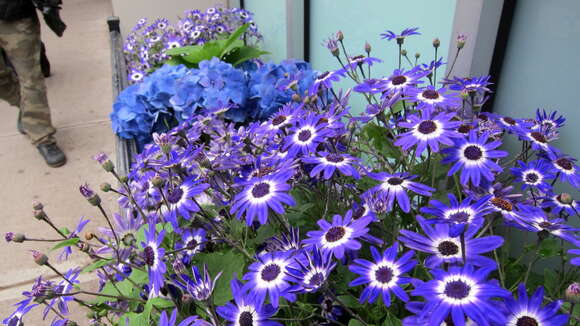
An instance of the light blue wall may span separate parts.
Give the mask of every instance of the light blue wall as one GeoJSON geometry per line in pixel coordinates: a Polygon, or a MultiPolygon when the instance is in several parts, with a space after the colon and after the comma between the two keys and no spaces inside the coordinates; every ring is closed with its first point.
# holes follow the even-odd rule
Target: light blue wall
{"type": "MultiPolygon", "coordinates": [[[[338,63],[321,43],[338,30],[343,30],[348,53],[352,56],[364,53],[364,45],[367,40],[372,46],[373,50],[371,54],[384,60],[373,72],[374,76],[390,75],[398,64],[398,49],[395,41],[388,42],[380,38],[380,34],[386,30],[392,30],[397,33],[408,27],[419,27],[422,35],[412,37],[407,39],[403,47],[413,62],[416,51],[421,54],[420,62],[427,62],[433,60],[434,56],[432,40],[437,37],[441,40],[441,45],[437,54],[446,60],[452,29],[456,0],[363,0],[356,1],[348,0],[313,0],[311,4],[311,62],[314,68],[320,71],[338,69],[338,63]]],[[[354,98],[353,103],[353,111],[360,112],[364,110],[363,100],[354,98]]],[[[351,82],[338,84],[344,88],[353,86],[351,82]]],[[[403,66],[409,69],[409,64],[403,66]]]]}
{"type": "MultiPolygon", "coordinates": [[[[494,107],[496,112],[517,118],[532,117],[535,113],[536,108],[556,109],[567,117],[567,126],[562,129],[561,138],[555,145],[562,151],[580,159],[580,145],[578,141],[578,129],[580,125],[580,66],[577,62],[580,58],[580,0],[558,0],[557,2],[540,0],[526,0],[517,2],[516,9],[500,82],[494,107]]],[[[579,200],[577,191],[574,196],[579,200]]],[[[565,191],[572,191],[571,186],[565,191]]]]}
{"type": "Polygon", "coordinates": [[[286,37],[287,33],[286,24],[286,0],[245,0],[245,8],[254,13],[254,18],[259,30],[264,37],[264,41],[262,45],[263,49],[272,54],[263,57],[265,61],[273,60],[277,62],[286,59],[287,49],[287,44],[286,37]]]}

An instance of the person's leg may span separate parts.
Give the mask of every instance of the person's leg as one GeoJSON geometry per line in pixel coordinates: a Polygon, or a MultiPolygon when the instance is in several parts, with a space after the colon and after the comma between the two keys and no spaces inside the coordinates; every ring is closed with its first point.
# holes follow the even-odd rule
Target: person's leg
{"type": "Polygon", "coordinates": [[[22,127],[34,145],[50,143],[54,143],[53,135],[56,131],[52,125],[45,84],[40,65],[40,50],[41,46],[40,35],[40,26],[37,18],[29,18],[11,22],[0,21],[0,45],[5,51],[17,75],[20,86],[20,106],[22,114],[22,127]]]}
{"type": "Polygon", "coordinates": [[[11,105],[18,107],[20,106],[20,89],[19,85],[18,80],[14,72],[7,64],[5,58],[5,54],[2,48],[0,46],[0,99],[7,101],[11,105]]]}

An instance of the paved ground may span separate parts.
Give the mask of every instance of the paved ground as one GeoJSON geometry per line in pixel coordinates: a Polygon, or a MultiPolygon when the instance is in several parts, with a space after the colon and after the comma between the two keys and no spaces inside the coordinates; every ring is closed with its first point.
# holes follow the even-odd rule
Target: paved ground
{"type": "MultiPolygon", "coordinates": [[[[54,126],[58,129],[57,138],[68,157],[69,163],[63,167],[55,169],[46,166],[35,148],[31,146],[26,138],[17,132],[15,126],[17,110],[4,103],[0,103],[0,111],[3,117],[0,121],[0,229],[2,236],[6,231],[22,232],[30,236],[52,238],[53,234],[40,223],[32,218],[31,202],[36,199],[43,202],[50,217],[57,225],[74,227],[82,215],[102,226],[104,222],[93,208],[79,195],[78,186],[82,183],[87,182],[97,188],[102,181],[112,181],[90,157],[97,152],[103,151],[111,155],[114,151],[114,140],[108,119],[111,103],[110,54],[106,18],[111,15],[110,0],[66,0],[62,14],[68,28],[63,38],[58,38],[47,29],[43,28],[43,36],[52,66],[53,76],[47,80],[49,99],[52,109],[54,126]]],[[[30,288],[30,281],[40,275],[51,275],[46,269],[39,268],[33,263],[28,250],[38,247],[45,250],[48,246],[37,246],[26,244],[6,244],[2,241],[0,245],[0,321],[12,311],[11,305],[19,298],[22,290],[30,288]]],[[[40,320],[40,311],[30,313],[26,321],[26,325],[44,325],[50,322],[40,320]]],[[[84,313],[75,308],[74,316],[80,321],[84,313]]],[[[83,257],[74,257],[74,263],[79,262],[83,257]]],[[[115,208],[110,200],[108,208],[115,208]]],[[[56,261],[53,253],[51,260],[56,261]]]]}

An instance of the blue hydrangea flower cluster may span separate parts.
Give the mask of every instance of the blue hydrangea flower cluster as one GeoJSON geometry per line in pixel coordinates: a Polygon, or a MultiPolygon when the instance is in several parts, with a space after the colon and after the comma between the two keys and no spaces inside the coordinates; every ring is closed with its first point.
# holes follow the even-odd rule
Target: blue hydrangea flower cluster
{"type": "Polygon", "coordinates": [[[167,18],[157,19],[150,24],[145,18],[138,21],[127,37],[124,46],[124,55],[127,63],[129,83],[136,83],[141,82],[143,78],[162,65],[168,58],[166,51],[173,48],[194,45],[202,45],[208,41],[215,40],[235,31],[244,24],[250,25],[243,37],[245,41],[251,44],[258,43],[262,38],[253,19],[253,14],[247,10],[236,8],[209,8],[204,12],[197,10],[189,10],[184,12],[184,16],[176,24],[171,25],[167,18]]]}
{"type": "Polygon", "coordinates": [[[164,66],[145,78],[141,83],[130,86],[121,93],[113,106],[111,117],[114,132],[123,138],[136,139],[143,144],[151,141],[153,132],[165,132],[177,122],[186,120],[193,116],[224,111],[227,119],[240,123],[251,121],[265,120],[280,109],[284,104],[290,102],[293,94],[302,94],[310,88],[314,81],[317,73],[311,69],[309,64],[303,61],[287,60],[279,64],[270,63],[266,64],[247,63],[240,68],[236,68],[229,64],[215,58],[201,62],[198,69],[189,69],[182,66],[164,66]]]}

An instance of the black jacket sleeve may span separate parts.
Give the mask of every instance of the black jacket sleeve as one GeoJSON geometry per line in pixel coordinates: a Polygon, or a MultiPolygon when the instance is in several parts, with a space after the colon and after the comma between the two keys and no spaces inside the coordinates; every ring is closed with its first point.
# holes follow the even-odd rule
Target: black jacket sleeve
{"type": "Polygon", "coordinates": [[[0,0],[0,20],[13,21],[21,19],[28,18],[36,16],[36,8],[31,0],[0,0]]]}

